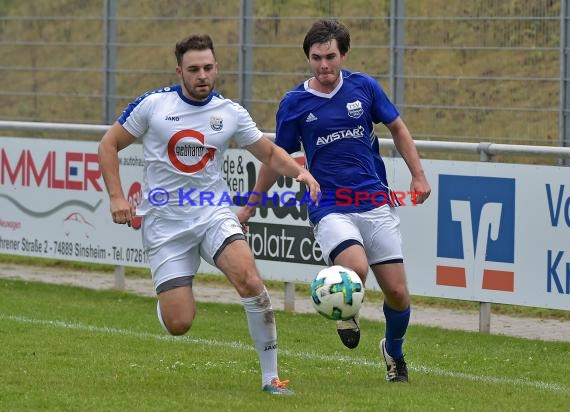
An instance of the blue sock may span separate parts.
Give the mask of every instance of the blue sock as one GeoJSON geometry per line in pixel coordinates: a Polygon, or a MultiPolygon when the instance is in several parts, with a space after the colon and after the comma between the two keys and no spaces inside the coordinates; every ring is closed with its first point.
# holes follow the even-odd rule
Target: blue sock
{"type": "Polygon", "coordinates": [[[385,335],[386,339],[386,350],[394,359],[398,359],[403,356],[403,352],[402,348],[406,331],[409,323],[411,308],[410,306],[403,311],[397,311],[384,304],[383,309],[386,320],[386,331],[385,335]]]}

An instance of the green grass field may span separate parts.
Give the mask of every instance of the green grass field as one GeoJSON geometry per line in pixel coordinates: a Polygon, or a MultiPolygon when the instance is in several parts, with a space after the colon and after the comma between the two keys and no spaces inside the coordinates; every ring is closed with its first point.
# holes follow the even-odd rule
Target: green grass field
{"type": "Polygon", "coordinates": [[[408,333],[405,348],[410,368],[410,385],[390,384],[384,381],[384,368],[377,350],[378,341],[384,330],[383,323],[362,320],[362,344],[352,352],[344,348],[336,335],[333,322],[314,314],[307,315],[277,312],[280,353],[280,374],[282,379],[290,379],[297,396],[284,398],[261,393],[257,358],[248,334],[242,306],[199,303],[196,324],[187,336],[175,338],[164,334],[156,319],[154,299],[113,291],[96,291],[73,287],[7,280],[0,280],[0,320],[0,410],[5,411],[76,411],[195,411],[202,410],[225,411],[377,411],[381,410],[416,411],[468,410],[473,411],[563,410],[570,402],[569,364],[565,361],[570,350],[570,343],[545,342],[413,326],[408,333]]]}

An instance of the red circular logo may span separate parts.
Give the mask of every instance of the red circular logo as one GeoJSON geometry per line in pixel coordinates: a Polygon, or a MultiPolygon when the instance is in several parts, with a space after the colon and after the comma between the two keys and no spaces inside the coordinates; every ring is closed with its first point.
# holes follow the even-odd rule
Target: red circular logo
{"type": "Polygon", "coordinates": [[[194,173],[204,168],[209,160],[214,158],[215,149],[211,148],[207,148],[198,162],[190,165],[182,162],[179,158],[176,152],[176,144],[181,140],[187,138],[192,138],[198,140],[203,146],[204,144],[205,138],[203,134],[194,130],[181,130],[173,135],[168,144],[168,153],[171,163],[179,170],[186,173],[194,173]]]}

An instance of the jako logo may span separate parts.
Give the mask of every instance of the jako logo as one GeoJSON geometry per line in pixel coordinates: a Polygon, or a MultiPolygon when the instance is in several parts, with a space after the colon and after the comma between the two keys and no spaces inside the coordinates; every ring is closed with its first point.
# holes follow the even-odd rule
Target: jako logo
{"type": "Polygon", "coordinates": [[[514,259],[515,179],[487,177],[440,175],[439,180],[438,218],[436,284],[446,286],[467,287],[467,282],[481,282],[481,289],[514,292],[514,274],[513,269],[514,259]]]}

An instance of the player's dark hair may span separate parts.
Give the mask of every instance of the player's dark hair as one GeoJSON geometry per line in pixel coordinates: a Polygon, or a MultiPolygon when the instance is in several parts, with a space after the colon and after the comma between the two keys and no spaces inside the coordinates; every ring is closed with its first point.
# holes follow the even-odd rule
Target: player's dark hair
{"type": "Polygon", "coordinates": [[[214,49],[213,42],[210,36],[206,34],[194,34],[182,40],[176,44],[174,51],[178,65],[180,65],[182,61],[183,56],[187,51],[192,50],[205,50],[210,49],[215,59],[215,54],[214,49]]]}
{"type": "Polygon", "coordinates": [[[336,20],[332,19],[329,20],[323,19],[315,22],[306,34],[303,44],[303,49],[306,56],[308,59],[310,49],[314,44],[318,44],[330,42],[331,40],[336,39],[341,55],[346,55],[350,48],[350,35],[348,29],[342,24],[336,20]]]}

